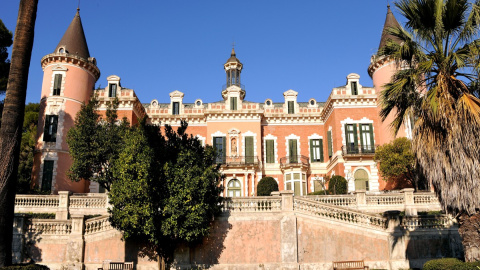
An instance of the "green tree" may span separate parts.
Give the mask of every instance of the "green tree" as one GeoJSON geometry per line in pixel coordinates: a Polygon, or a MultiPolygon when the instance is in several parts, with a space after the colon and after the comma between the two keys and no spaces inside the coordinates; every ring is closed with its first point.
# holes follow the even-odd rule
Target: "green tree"
{"type": "Polygon", "coordinates": [[[264,177],[258,182],[257,189],[257,196],[270,196],[271,194],[271,192],[277,191],[279,190],[278,185],[278,184],[274,178],[270,177],[264,177]]]}
{"type": "Polygon", "coordinates": [[[17,188],[16,190],[17,194],[22,194],[31,193],[31,187],[33,163],[36,138],[39,109],[40,105],[37,103],[29,103],[25,108],[25,113],[23,125],[23,130],[21,143],[20,150],[19,160],[18,177],[17,188]]]}
{"type": "Polygon", "coordinates": [[[110,190],[110,186],[113,181],[111,168],[113,163],[118,159],[118,154],[122,147],[122,137],[129,125],[126,120],[121,121],[120,125],[117,124],[117,115],[116,110],[118,106],[118,100],[108,103],[106,119],[102,119],[96,111],[98,107],[98,100],[94,95],[88,104],[83,105],[76,117],[74,126],[69,131],[67,135],[67,142],[69,146],[69,151],[73,158],[73,163],[69,171],[69,178],[74,181],[79,181],[83,179],[96,181],[105,189],[110,190]]]}
{"type": "Polygon", "coordinates": [[[2,125],[0,128],[0,151],[1,155],[0,160],[0,267],[6,266],[12,264],[12,230],[14,214],[15,193],[17,178],[22,126],[23,126],[26,91],[28,80],[28,74],[34,37],[34,28],[35,24],[38,0],[20,0],[19,9],[13,45],[11,62],[6,94],[2,116],[2,125]]]}
{"type": "Polygon", "coordinates": [[[379,171],[384,180],[389,181],[401,180],[406,181],[416,188],[418,191],[418,181],[416,181],[415,166],[415,156],[411,149],[411,141],[404,137],[393,140],[392,142],[378,147],[375,152],[375,161],[379,163],[379,171]]]}
{"type": "Polygon", "coordinates": [[[339,175],[335,175],[330,178],[327,178],[326,180],[328,184],[328,194],[331,195],[347,194],[348,190],[348,184],[347,180],[343,177],[339,175]]]}
{"type": "Polygon", "coordinates": [[[395,28],[387,30],[397,41],[390,40],[379,52],[380,56],[389,57],[397,61],[400,67],[382,93],[382,107],[381,115],[384,119],[393,111],[396,117],[392,124],[396,132],[407,116],[414,120],[412,147],[419,165],[426,178],[434,187],[443,209],[448,213],[458,217],[460,234],[465,251],[466,261],[480,260],[480,216],[478,212],[480,208],[478,176],[480,172],[480,100],[474,95],[478,95],[479,47],[478,35],[480,27],[480,0],[470,3],[466,0],[401,0],[395,4],[406,19],[406,28],[395,28]]]}
{"type": "Polygon", "coordinates": [[[175,131],[167,124],[163,136],[157,126],[141,125],[128,130],[123,138],[122,149],[117,160],[112,167],[113,176],[115,180],[111,183],[110,202],[113,207],[111,211],[111,221],[113,226],[123,231],[126,239],[142,239],[148,242],[163,259],[168,263],[172,258],[174,247],[180,243],[194,243],[200,240],[209,233],[211,223],[214,217],[220,210],[221,197],[219,195],[222,189],[220,185],[221,176],[218,165],[215,165],[216,151],[210,146],[203,147],[198,139],[186,134],[187,123],[183,121],[181,126],[175,131]]]}

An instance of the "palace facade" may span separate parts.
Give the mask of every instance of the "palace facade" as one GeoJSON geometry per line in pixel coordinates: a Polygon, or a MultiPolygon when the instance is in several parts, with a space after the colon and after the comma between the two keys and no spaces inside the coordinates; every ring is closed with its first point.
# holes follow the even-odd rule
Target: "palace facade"
{"type": "MultiPolygon", "coordinates": [[[[118,111],[119,118],[126,117],[133,125],[146,116],[150,124],[178,126],[183,119],[189,123],[187,131],[206,144],[213,145],[219,153],[217,160],[225,176],[223,196],[255,196],[257,183],[262,177],[271,176],[277,180],[280,190],[293,190],[296,196],[324,189],[325,176],[342,175],[348,180],[349,193],[356,190],[379,191],[393,188],[395,184],[385,182],[380,177],[374,157],[376,147],[390,141],[394,138],[389,128],[390,118],[382,123],[379,114],[379,95],[384,84],[388,82],[396,67],[395,63],[387,58],[372,57],[368,72],[373,80],[373,88],[362,85],[358,74],[352,73],[347,75],[345,85],[332,89],[327,101],[318,101],[314,98],[302,101],[297,100],[298,91],[290,90],[283,92],[284,100],[276,102],[270,99],[254,102],[245,99],[246,92],[241,82],[242,64],[233,49],[224,66],[226,74],[226,83],[221,93],[222,101],[205,104],[200,97],[193,103],[183,103],[184,94],[179,91],[170,92],[170,103],[159,103],[156,99],[146,104],[139,100],[134,90],[122,86],[120,77],[114,75],[107,77],[107,88],[94,90],[94,86],[101,74],[95,59],[90,56],[78,10],[76,15],[53,53],[42,58],[41,62],[44,74],[33,177],[36,185],[43,190],[54,193],[65,190],[79,193],[102,192],[97,184],[89,181],[73,182],[68,179],[67,172],[71,164],[66,137],[67,132],[74,124],[74,119],[82,104],[88,102],[92,94],[97,94],[100,101],[99,113],[105,114],[107,102],[115,98],[121,102],[118,111]]],[[[388,7],[384,29],[398,24],[388,7]]],[[[397,135],[411,137],[411,129],[408,124],[397,135]]],[[[381,37],[380,47],[391,37],[384,32],[381,37]]]]}

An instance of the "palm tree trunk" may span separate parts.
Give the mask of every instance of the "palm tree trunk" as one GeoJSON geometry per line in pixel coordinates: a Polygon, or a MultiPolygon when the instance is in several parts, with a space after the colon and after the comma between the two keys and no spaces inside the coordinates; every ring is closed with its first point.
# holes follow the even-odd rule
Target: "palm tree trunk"
{"type": "Polygon", "coordinates": [[[473,215],[469,215],[464,213],[458,217],[459,225],[459,233],[462,238],[462,244],[464,248],[465,257],[465,261],[469,262],[480,261],[480,212],[473,215]]]}
{"type": "Polygon", "coordinates": [[[0,153],[5,156],[0,160],[0,169],[4,168],[0,174],[0,267],[6,266],[12,264],[12,234],[14,211],[15,190],[16,184],[22,128],[23,124],[27,82],[34,36],[34,28],[36,17],[38,0],[20,0],[19,10],[15,32],[12,53],[11,63],[2,118],[2,125],[0,129],[0,153]]]}

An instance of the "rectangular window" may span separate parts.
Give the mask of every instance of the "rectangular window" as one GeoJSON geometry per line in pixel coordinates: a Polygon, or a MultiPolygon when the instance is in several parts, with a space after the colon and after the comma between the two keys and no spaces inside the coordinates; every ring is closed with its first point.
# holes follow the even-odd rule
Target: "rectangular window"
{"type": "Polygon", "coordinates": [[[358,95],[358,93],[357,82],[351,82],[351,91],[352,95],[358,95]]]}
{"type": "Polygon", "coordinates": [[[230,97],[230,110],[237,110],[237,97],[230,97]]]}
{"type": "Polygon", "coordinates": [[[332,131],[328,131],[327,133],[328,147],[328,154],[329,158],[331,158],[333,154],[333,148],[332,135],[332,131]]]}
{"type": "Polygon", "coordinates": [[[116,97],[117,95],[117,84],[109,84],[109,97],[116,97]]]}
{"type": "Polygon", "coordinates": [[[275,163],[274,145],[274,140],[265,140],[266,148],[266,163],[275,163]]]}
{"type": "Polygon", "coordinates": [[[324,161],[323,154],[323,140],[321,139],[311,139],[310,142],[310,156],[311,162],[322,162],[324,161]]]}
{"type": "Polygon", "coordinates": [[[42,179],[42,183],[41,190],[44,191],[51,191],[51,187],[53,175],[54,160],[44,160],[43,172],[42,179]]]}
{"type": "Polygon", "coordinates": [[[358,153],[358,148],[357,129],[357,125],[355,124],[347,124],[345,125],[346,145],[346,150],[348,154],[353,154],[358,153]]]}
{"type": "Polygon", "coordinates": [[[245,139],[245,163],[248,164],[253,164],[254,162],[254,137],[252,136],[246,136],[245,139]]]}
{"type": "Polygon", "coordinates": [[[60,95],[61,91],[62,78],[62,74],[55,74],[54,80],[53,95],[56,96],[60,95]]]}
{"type": "Polygon", "coordinates": [[[213,145],[216,150],[217,154],[216,163],[219,164],[225,164],[226,160],[226,138],[224,137],[213,137],[213,145]]]}
{"type": "Polygon", "coordinates": [[[46,115],[45,119],[44,134],[44,139],[42,139],[46,142],[56,142],[56,137],[58,121],[58,115],[46,115]]]}
{"type": "Polygon", "coordinates": [[[293,114],[295,113],[294,102],[295,101],[288,101],[288,114],[293,114]]]}
{"type": "Polygon", "coordinates": [[[290,163],[297,163],[298,161],[297,144],[297,140],[295,139],[290,139],[289,142],[289,157],[290,163]]]}
{"type": "Polygon", "coordinates": [[[179,113],[179,102],[173,102],[172,105],[172,114],[174,115],[178,115],[179,113]]]}
{"type": "Polygon", "coordinates": [[[362,152],[365,153],[374,153],[373,129],[372,124],[361,124],[361,128],[360,133],[361,131],[361,136],[362,152]]]}

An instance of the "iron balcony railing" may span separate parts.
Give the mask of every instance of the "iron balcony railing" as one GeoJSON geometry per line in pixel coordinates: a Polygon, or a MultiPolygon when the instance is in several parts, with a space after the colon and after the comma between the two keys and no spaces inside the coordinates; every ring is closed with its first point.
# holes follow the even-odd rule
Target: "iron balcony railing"
{"type": "Polygon", "coordinates": [[[217,157],[216,162],[218,164],[222,164],[230,166],[235,166],[254,165],[258,165],[259,163],[259,158],[256,156],[221,156],[217,157]]]}
{"type": "Polygon", "coordinates": [[[245,86],[242,84],[224,84],[222,87],[222,91],[233,85],[240,87],[242,90],[245,90],[245,86]]]}
{"type": "Polygon", "coordinates": [[[343,155],[374,155],[376,147],[373,145],[343,145],[342,148],[343,155]]]}
{"type": "Polygon", "coordinates": [[[298,155],[294,156],[288,156],[280,158],[280,165],[283,169],[283,167],[292,166],[299,166],[297,165],[308,166],[309,164],[309,158],[305,156],[301,155],[298,155]]]}

